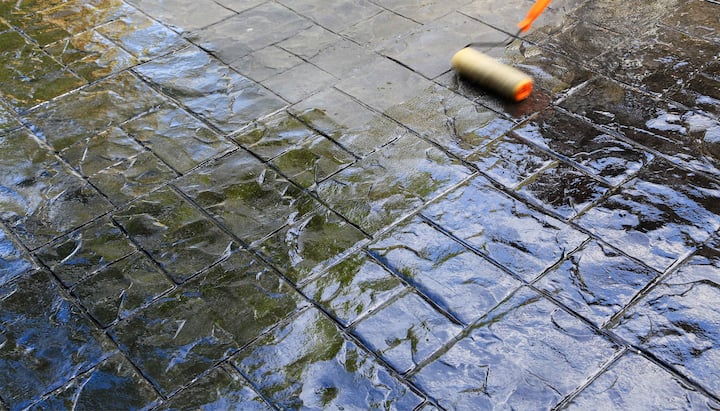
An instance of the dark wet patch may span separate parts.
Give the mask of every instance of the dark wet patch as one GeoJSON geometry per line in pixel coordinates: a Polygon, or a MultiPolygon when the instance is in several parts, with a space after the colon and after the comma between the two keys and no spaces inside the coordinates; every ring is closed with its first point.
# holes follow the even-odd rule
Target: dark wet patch
{"type": "Polygon", "coordinates": [[[114,220],[118,222],[133,240],[146,250],[168,273],[177,282],[183,281],[227,255],[237,246],[233,239],[222,231],[197,209],[169,188],[163,188],[131,204],[114,215],[114,220]]]}
{"type": "Polygon", "coordinates": [[[523,289],[510,300],[496,309],[467,337],[460,341],[444,354],[414,375],[413,380],[442,406],[447,408],[480,409],[501,406],[519,409],[540,408],[549,409],[600,369],[617,350],[617,346],[599,336],[585,324],[527,289],[523,289]]]}
{"type": "Polygon", "coordinates": [[[641,265],[609,247],[593,241],[572,255],[535,284],[539,288],[548,292],[571,309],[599,327],[604,326],[611,318],[628,304],[632,298],[656,277],[659,273],[641,265]]]}
{"type": "Polygon", "coordinates": [[[575,18],[589,22],[624,35],[629,38],[642,34],[660,20],[674,11],[684,9],[687,2],[680,2],[676,0],[663,0],[640,3],[618,3],[612,0],[598,0],[585,3],[572,13],[575,18]]]}
{"type": "Polygon", "coordinates": [[[97,409],[104,409],[110,404],[121,404],[124,409],[148,409],[159,403],[159,396],[146,380],[138,373],[130,362],[120,354],[116,354],[86,373],[64,386],[60,392],[54,394],[29,408],[33,411],[67,409],[86,410],[97,409]]]}
{"type": "MultiPolygon", "coordinates": [[[[557,53],[562,54],[577,62],[585,63],[589,62],[605,52],[618,46],[625,39],[622,35],[586,21],[580,20],[574,24],[564,27],[561,32],[541,42],[541,46],[549,49],[557,53]]],[[[594,60],[591,65],[596,66],[594,60]]]]}
{"type": "Polygon", "coordinates": [[[401,374],[413,369],[421,362],[448,342],[461,331],[462,327],[454,323],[437,311],[415,293],[409,293],[400,297],[388,305],[377,311],[353,326],[351,332],[356,336],[401,374]],[[393,327],[386,327],[388,323],[393,323],[393,327]]]}
{"type": "Polygon", "coordinates": [[[395,273],[403,278],[441,307],[465,324],[469,324],[480,318],[517,288],[520,283],[489,262],[419,219],[415,219],[396,228],[368,246],[369,252],[395,273]]]}
{"type": "Polygon", "coordinates": [[[36,272],[0,288],[0,382],[3,387],[3,400],[13,409],[22,409],[45,393],[61,387],[79,373],[90,369],[103,360],[113,349],[108,339],[83,315],[82,311],[63,296],[61,288],[48,272],[36,272]]]}
{"type": "Polygon", "coordinates": [[[36,251],[37,257],[52,270],[55,275],[62,281],[65,286],[70,287],[91,274],[96,270],[100,269],[130,254],[136,250],[130,240],[119,227],[112,223],[110,219],[106,217],[94,222],[53,242],[36,251]]]}
{"type": "Polygon", "coordinates": [[[341,323],[346,326],[375,310],[382,304],[402,291],[404,287],[399,279],[368,258],[365,253],[357,253],[329,269],[327,273],[303,287],[303,292],[335,317],[341,323]]]}
{"type": "Polygon", "coordinates": [[[607,410],[648,409],[716,409],[720,407],[720,403],[703,395],[687,386],[685,382],[644,357],[629,352],[597,378],[563,409],[576,410],[582,410],[595,407],[601,403],[607,410]]]}
{"type": "Polygon", "coordinates": [[[713,247],[704,248],[680,267],[678,271],[667,277],[634,306],[622,315],[616,329],[617,333],[632,343],[649,351],[659,358],[704,387],[716,396],[720,393],[720,372],[717,367],[718,349],[720,342],[720,316],[717,307],[720,302],[720,257],[716,242],[713,247]]]}
{"type": "Polygon", "coordinates": [[[639,173],[637,177],[623,187],[622,191],[612,196],[577,219],[577,223],[626,253],[641,260],[659,271],[664,271],[677,259],[692,251],[693,247],[709,238],[720,226],[720,185],[706,177],[677,168],[665,161],[656,160],[648,169],[639,173]]]}
{"type": "Polygon", "coordinates": [[[175,184],[198,204],[214,216],[236,235],[244,241],[251,243],[262,239],[284,226],[298,220],[318,206],[317,202],[286,179],[244,151],[238,151],[202,167],[184,177],[175,184]]]}
{"type": "Polygon", "coordinates": [[[250,411],[268,411],[273,410],[249,385],[231,365],[221,364],[178,393],[162,405],[162,409],[170,411],[176,411],[192,409],[240,409],[250,411]]]}
{"type": "Polygon", "coordinates": [[[118,324],[109,331],[142,372],[161,388],[163,394],[169,394],[187,384],[233,352],[249,342],[300,306],[300,295],[285,282],[251,257],[249,253],[241,251],[187,283],[129,319],[118,324]]]}
{"type": "Polygon", "coordinates": [[[343,336],[333,323],[316,310],[307,310],[288,324],[280,327],[256,341],[234,358],[233,362],[246,377],[265,395],[282,408],[299,408],[303,407],[323,409],[355,408],[372,409],[381,408],[412,409],[423,401],[405,385],[392,376],[371,356],[343,336]]]}
{"type": "Polygon", "coordinates": [[[496,190],[483,178],[476,178],[470,182],[463,185],[423,211],[422,214],[449,232],[465,241],[479,252],[486,255],[528,281],[534,279],[546,269],[558,262],[584,242],[589,237],[560,221],[536,212],[520,202],[496,190]]]}

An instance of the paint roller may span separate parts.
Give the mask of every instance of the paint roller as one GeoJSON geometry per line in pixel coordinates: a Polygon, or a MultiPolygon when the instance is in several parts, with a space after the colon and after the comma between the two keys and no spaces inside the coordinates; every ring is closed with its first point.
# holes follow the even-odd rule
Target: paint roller
{"type": "MultiPolygon", "coordinates": [[[[499,95],[517,102],[524,100],[530,95],[533,87],[533,80],[530,76],[515,68],[504,64],[492,58],[473,48],[473,46],[482,43],[471,43],[454,55],[451,61],[451,65],[461,76],[482,87],[493,91],[499,95]]],[[[519,30],[515,37],[520,34],[529,30],[532,24],[548,5],[551,0],[538,0],[530,10],[524,20],[518,24],[519,30]]]]}

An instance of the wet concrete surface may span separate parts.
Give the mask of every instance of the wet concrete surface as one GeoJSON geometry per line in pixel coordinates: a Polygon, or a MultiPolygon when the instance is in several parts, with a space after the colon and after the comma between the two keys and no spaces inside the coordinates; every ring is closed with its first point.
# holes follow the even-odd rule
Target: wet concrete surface
{"type": "Polygon", "coordinates": [[[183,410],[375,409],[422,410],[537,409],[720,409],[720,32],[720,3],[713,0],[626,1],[555,0],[522,40],[510,37],[532,1],[443,1],[371,0],[326,3],[315,0],[220,0],[147,2],[136,0],[23,0],[0,2],[0,410],[114,409],[183,410]],[[459,78],[448,66],[451,54],[471,41],[500,42],[483,51],[534,76],[537,86],[528,101],[510,104],[459,78]]]}

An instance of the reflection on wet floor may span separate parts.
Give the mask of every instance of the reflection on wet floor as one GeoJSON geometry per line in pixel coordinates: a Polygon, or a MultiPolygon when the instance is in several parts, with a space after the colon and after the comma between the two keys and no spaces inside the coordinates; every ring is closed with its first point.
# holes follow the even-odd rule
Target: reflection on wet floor
{"type": "Polygon", "coordinates": [[[720,3],[714,0],[618,2],[610,0],[555,0],[522,40],[509,38],[532,0],[473,1],[343,0],[330,6],[319,0],[125,0],[19,0],[0,4],[0,409],[206,409],[396,409],[400,410],[587,409],[602,404],[608,409],[720,409],[720,88],[720,3]],[[458,77],[449,67],[450,56],[471,41],[497,42],[482,51],[535,77],[532,97],[518,104],[506,102],[458,77]]]}

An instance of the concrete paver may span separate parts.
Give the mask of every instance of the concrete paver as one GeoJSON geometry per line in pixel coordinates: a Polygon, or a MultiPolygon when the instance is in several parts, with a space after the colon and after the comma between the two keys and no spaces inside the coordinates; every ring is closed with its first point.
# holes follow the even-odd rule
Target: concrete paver
{"type": "Polygon", "coordinates": [[[663,1],[555,0],[521,39],[512,37],[531,0],[451,1],[376,0],[325,2],[314,0],[22,0],[0,4],[0,409],[179,409],[394,409],[399,410],[720,408],[720,142],[720,4],[717,0],[663,1]],[[458,77],[448,66],[452,53],[470,42],[494,42],[481,50],[534,76],[537,87],[521,104],[504,101],[458,77]]]}

